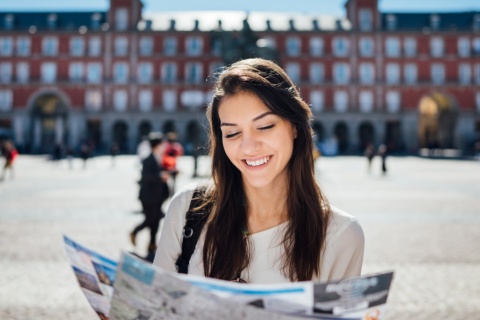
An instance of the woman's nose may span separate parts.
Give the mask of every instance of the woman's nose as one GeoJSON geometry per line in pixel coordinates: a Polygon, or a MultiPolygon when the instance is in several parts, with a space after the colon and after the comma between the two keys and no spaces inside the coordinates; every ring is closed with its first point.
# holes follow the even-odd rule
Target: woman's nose
{"type": "Polygon", "coordinates": [[[244,133],[242,137],[242,150],[245,154],[250,155],[255,155],[255,154],[259,149],[260,145],[260,141],[258,139],[255,135],[255,134],[248,133],[244,133]]]}

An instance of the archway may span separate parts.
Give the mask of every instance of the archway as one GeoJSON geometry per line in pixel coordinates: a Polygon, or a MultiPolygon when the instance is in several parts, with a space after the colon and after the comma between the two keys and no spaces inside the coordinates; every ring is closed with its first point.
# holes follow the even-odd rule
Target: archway
{"type": "Polygon", "coordinates": [[[347,152],[349,144],[348,137],[348,128],[345,122],[339,122],[335,125],[334,130],[334,134],[337,140],[338,146],[338,151],[340,154],[344,154],[347,152]]]}
{"type": "Polygon", "coordinates": [[[139,125],[138,130],[138,142],[140,142],[143,138],[148,136],[148,134],[152,131],[152,127],[151,123],[147,120],[143,120],[139,125]]]}
{"type": "Polygon", "coordinates": [[[312,128],[314,132],[314,141],[318,142],[322,142],[325,138],[325,134],[323,125],[320,122],[316,121],[312,124],[312,128]]]}
{"type": "Polygon", "coordinates": [[[358,129],[359,145],[359,151],[362,152],[366,149],[367,145],[371,144],[375,145],[375,132],[374,127],[371,122],[367,121],[361,123],[358,129]]]}
{"type": "Polygon", "coordinates": [[[175,123],[173,120],[167,120],[164,124],[163,129],[163,133],[165,134],[169,132],[176,132],[176,128],[175,123]]]}
{"type": "Polygon", "coordinates": [[[113,141],[111,142],[115,142],[119,147],[119,151],[123,153],[127,153],[128,151],[128,126],[125,121],[121,120],[119,120],[114,123],[113,128],[112,137],[113,135],[113,141]]]}
{"type": "Polygon", "coordinates": [[[454,134],[458,113],[458,106],[453,98],[443,93],[434,92],[425,96],[420,100],[418,108],[419,112],[418,132],[419,148],[454,148],[454,134]]]}
{"type": "Polygon", "coordinates": [[[53,93],[46,93],[36,98],[33,102],[33,106],[31,110],[31,114],[32,124],[30,132],[30,139],[33,143],[33,152],[38,153],[50,153],[57,144],[66,145],[68,133],[67,130],[67,115],[68,115],[66,103],[61,97],[53,93]]]}

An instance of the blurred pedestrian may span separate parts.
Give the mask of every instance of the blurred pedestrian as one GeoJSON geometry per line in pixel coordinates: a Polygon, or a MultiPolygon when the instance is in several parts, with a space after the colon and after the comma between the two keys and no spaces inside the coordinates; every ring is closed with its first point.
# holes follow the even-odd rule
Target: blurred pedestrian
{"type": "Polygon", "coordinates": [[[119,151],[119,147],[117,142],[113,142],[110,149],[111,161],[111,162],[112,167],[115,167],[115,161],[117,154],[118,156],[119,151]]]}
{"type": "Polygon", "coordinates": [[[69,169],[73,169],[73,162],[74,152],[72,147],[68,146],[67,145],[65,152],[66,158],[68,162],[69,169]]]}
{"type": "Polygon", "coordinates": [[[371,166],[373,159],[375,155],[375,149],[373,144],[372,143],[368,143],[365,150],[364,154],[367,159],[367,170],[369,174],[371,171],[371,166]]]}
{"type": "Polygon", "coordinates": [[[178,173],[177,164],[177,157],[184,155],[184,149],[182,145],[177,141],[177,134],[174,132],[170,132],[166,134],[166,138],[165,148],[162,161],[163,166],[170,174],[172,181],[170,188],[170,195],[173,195],[175,189],[176,177],[178,173]]]}
{"type": "Polygon", "coordinates": [[[53,154],[52,157],[55,164],[58,165],[58,164],[63,157],[63,147],[61,143],[56,143],[56,144],[53,150],[53,154]]]}
{"type": "Polygon", "coordinates": [[[381,144],[378,149],[378,154],[381,158],[381,170],[383,175],[385,175],[387,173],[387,169],[386,162],[388,150],[385,144],[381,144]]]}
{"type": "Polygon", "coordinates": [[[85,169],[87,164],[87,160],[88,160],[91,154],[91,148],[88,142],[87,143],[86,141],[82,143],[80,149],[80,156],[83,161],[83,168],[85,169]]]}
{"type": "Polygon", "coordinates": [[[2,181],[6,178],[6,174],[7,170],[10,170],[10,176],[12,180],[14,177],[14,170],[13,166],[14,162],[18,155],[18,152],[12,142],[7,140],[8,141],[5,141],[1,147],[1,151],[2,155],[4,158],[4,163],[1,178],[0,176],[0,181],[2,181]]]}
{"type": "Polygon", "coordinates": [[[136,245],[136,234],[145,228],[150,228],[150,239],[148,247],[148,251],[147,260],[152,261],[156,250],[156,235],[158,231],[160,220],[165,216],[161,208],[163,203],[169,196],[168,184],[169,174],[163,167],[161,162],[164,150],[163,142],[164,138],[163,134],[159,132],[151,132],[148,137],[151,148],[151,153],[143,162],[141,174],[139,198],[142,204],[143,210],[145,217],[143,222],[135,227],[130,234],[130,239],[133,245],[136,245]]]}
{"type": "Polygon", "coordinates": [[[139,159],[139,163],[142,164],[145,159],[149,156],[151,152],[151,148],[148,137],[147,136],[143,136],[140,142],[137,147],[137,155],[139,159]]]}

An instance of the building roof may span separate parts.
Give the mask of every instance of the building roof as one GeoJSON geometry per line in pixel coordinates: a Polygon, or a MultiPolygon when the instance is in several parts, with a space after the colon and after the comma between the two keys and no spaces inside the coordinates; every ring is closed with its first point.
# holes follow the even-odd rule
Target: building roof
{"type": "Polygon", "coordinates": [[[438,19],[438,26],[437,31],[472,31],[474,25],[475,19],[480,19],[480,12],[470,11],[472,12],[468,12],[428,13],[411,13],[389,12],[384,12],[381,14],[382,26],[382,30],[403,31],[420,31],[425,30],[425,28],[432,30],[432,26],[431,23],[432,19],[438,19]],[[388,22],[391,18],[395,21],[395,28],[389,29],[388,22]]]}

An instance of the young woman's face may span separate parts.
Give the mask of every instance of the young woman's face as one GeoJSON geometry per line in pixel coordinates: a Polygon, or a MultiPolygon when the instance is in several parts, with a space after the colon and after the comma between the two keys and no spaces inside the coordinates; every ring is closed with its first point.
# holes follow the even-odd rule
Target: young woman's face
{"type": "Polygon", "coordinates": [[[296,134],[296,130],[290,122],[272,113],[257,95],[246,92],[240,92],[231,97],[225,98],[221,103],[218,110],[221,126],[223,144],[226,155],[242,174],[244,183],[254,188],[261,188],[271,186],[283,186],[286,181],[287,174],[286,167],[292,155],[293,145],[296,134]]]}

